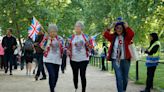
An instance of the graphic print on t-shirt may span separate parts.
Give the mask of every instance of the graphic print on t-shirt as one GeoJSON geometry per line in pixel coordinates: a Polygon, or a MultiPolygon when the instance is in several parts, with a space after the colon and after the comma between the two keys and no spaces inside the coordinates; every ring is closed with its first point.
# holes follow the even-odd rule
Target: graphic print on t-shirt
{"type": "Polygon", "coordinates": [[[53,40],[52,43],[52,51],[55,53],[58,51],[59,47],[58,41],[57,40],[53,40]]]}
{"type": "Polygon", "coordinates": [[[76,37],[75,40],[75,45],[74,43],[76,50],[77,54],[79,52],[81,52],[81,51],[84,46],[84,41],[78,37],[76,37]]]}

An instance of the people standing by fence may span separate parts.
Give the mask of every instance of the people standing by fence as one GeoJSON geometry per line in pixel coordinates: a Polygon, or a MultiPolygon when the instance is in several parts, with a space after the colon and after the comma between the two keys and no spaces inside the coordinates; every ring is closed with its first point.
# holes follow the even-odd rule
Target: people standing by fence
{"type": "Polygon", "coordinates": [[[86,72],[87,66],[89,62],[89,49],[93,47],[92,46],[89,42],[88,36],[83,33],[84,29],[84,25],[81,21],[77,21],[75,25],[75,34],[71,36],[70,41],[69,54],[70,52],[70,61],[71,59],[70,63],[72,68],[73,74],[73,78],[75,90],[75,92],[77,92],[78,86],[78,78],[79,72],[80,70],[80,74],[82,86],[82,92],[86,92],[86,83],[87,85],[86,76],[86,72]]]}
{"type": "Polygon", "coordinates": [[[150,41],[150,45],[146,51],[145,50],[146,55],[147,53],[148,55],[146,58],[147,74],[146,87],[143,91],[140,92],[150,92],[151,90],[152,87],[153,89],[153,82],[155,74],[156,68],[157,68],[160,57],[160,49],[161,47],[157,33],[151,33],[149,37],[150,41]]]}
{"type": "Polygon", "coordinates": [[[132,30],[128,25],[126,22],[121,22],[121,21],[116,23],[112,23],[112,24],[104,33],[104,37],[109,41],[110,41],[111,44],[108,52],[107,60],[111,60],[112,61],[112,65],[114,69],[116,77],[117,88],[118,92],[126,92],[127,85],[128,83],[128,77],[130,65],[131,54],[129,50],[129,49],[128,45],[129,46],[134,36],[134,32],[132,30]],[[114,33],[111,33],[111,31],[114,27],[114,33]]]}
{"type": "Polygon", "coordinates": [[[101,57],[102,59],[102,63],[101,61],[102,65],[102,71],[105,71],[106,70],[105,65],[105,61],[107,54],[107,49],[108,49],[106,45],[107,44],[103,42],[102,49],[101,57]]]}
{"type": "Polygon", "coordinates": [[[62,58],[63,48],[62,41],[63,39],[57,34],[58,30],[57,26],[53,24],[50,24],[48,28],[49,35],[46,39],[44,43],[45,43],[44,46],[45,44],[44,49],[45,47],[44,60],[45,64],[48,71],[49,76],[49,80],[50,92],[55,92],[55,88],[58,80],[59,70],[60,66],[62,63],[62,58]]]}
{"type": "Polygon", "coordinates": [[[44,37],[44,33],[40,31],[34,43],[34,46],[36,51],[35,56],[37,60],[38,66],[37,72],[35,76],[35,80],[38,80],[39,76],[40,78],[40,73],[42,73],[42,78],[39,80],[45,80],[46,79],[45,68],[44,70],[43,56],[43,51],[45,51],[41,48],[40,44],[44,37]]]}
{"type": "Polygon", "coordinates": [[[12,31],[14,31],[10,28],[8,29],[7,30],[7,34],[4,38],[3,36],[2,45],[4,49],[5,54],[4,55],[5,69],[5,73],[9,72],[8,71],[9,68],[10,70],[10,75],[12,75],[12,71],[13,59],[14,50],[16,49],[17,41],[16,43],[16,39],[13,35],[12,37],[12,31]],[[10,68],[9,66],[10,64],[10,68]]]}

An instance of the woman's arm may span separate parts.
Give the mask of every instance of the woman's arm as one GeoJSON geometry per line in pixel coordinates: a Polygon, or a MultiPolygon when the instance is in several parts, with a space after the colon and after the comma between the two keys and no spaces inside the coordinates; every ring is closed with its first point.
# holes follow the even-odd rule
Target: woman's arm
{"type": "Polygon", "coordinates": [[[113,41],[114,35],[113,33],[110,33],[110,29],[106,29],[106,30],[103,34],[104,38],[111,42],[113,41]]]}
{"type": "Polygon", "coordinates": [[[152,55],[158,51],[159,47],[159,45],[155,45],[152,49],[151,51],[146,50],[145,53],[149,54],[147,55],[152,55]]]}
{"type": "Polygon", "coordinates": [[[129,27],[127,27],[126,30],[126,35],[128,39],[126,39],[130,42],[131,42],[134,36],[134,31],[129,27]]]}

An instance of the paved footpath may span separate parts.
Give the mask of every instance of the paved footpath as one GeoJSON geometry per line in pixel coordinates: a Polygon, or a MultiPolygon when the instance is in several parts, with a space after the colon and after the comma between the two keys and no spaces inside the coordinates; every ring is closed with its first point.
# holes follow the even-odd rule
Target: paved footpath
{"type": "MultiPolygon", "coordinates": [[[[39,81],[35,81],[33,77],[35,76],[30,76],[30,77],[25,75],[25,70],[21,71],[19,70],[15,70],[17,71],[13,71],[14,76],[5,75],[3,71],[0,71],[0,92],[49,92],[48,81],[49,80],[39,81]]],[[[90,66],[89,66],[87,70],[87,91],[85,92],[117,92],[115,83],[115,79],[114,75],[109,73],[110,72],[103,72],[94,67],[90,66]]],[[[57,86],[56,88],[56,92],[74,92],[74,90],[72,78],[72,72],[69,64],[68,66],[65,74],[62,74],[60,71],[60,74],[57,86]]],[[[138,92],[145,87],[143,86],[134,84],[134,83],[130,81],[128,87],[127,92],[138,92]]],[[[78,92],[81,92],[81,83],[79,83],[79,88],[78,92]]]]}

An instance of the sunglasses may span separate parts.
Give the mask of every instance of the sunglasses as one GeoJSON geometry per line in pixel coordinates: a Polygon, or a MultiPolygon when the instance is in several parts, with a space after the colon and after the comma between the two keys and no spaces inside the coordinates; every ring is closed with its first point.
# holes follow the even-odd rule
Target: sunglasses
{"type": "Polygon", "coordinates": [[[116,27],[117,30],[122,30],[124,28],[117,26],[119,27],[116,27]]]}

